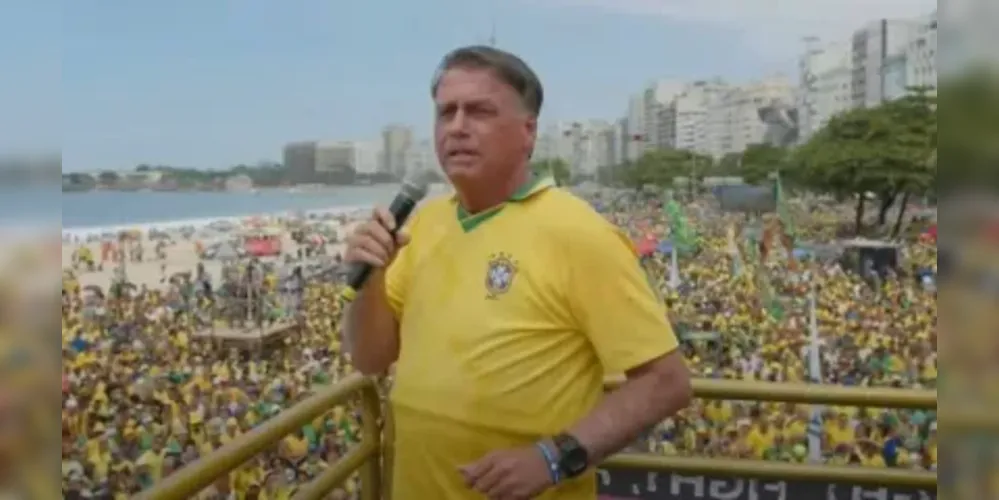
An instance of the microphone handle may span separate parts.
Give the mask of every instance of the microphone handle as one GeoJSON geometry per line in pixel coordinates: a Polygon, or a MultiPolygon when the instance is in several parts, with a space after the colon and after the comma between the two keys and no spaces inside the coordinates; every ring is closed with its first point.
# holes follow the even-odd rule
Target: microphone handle
{"type": "MultiPolygon", "coordinates": [[[[357,292],[362,288],[372,272],[373,268],[370,264],[364,263],[359,263],[351,266],[347,278],[347,287],[342,294],[342,298],[348,301],[353,300],[356,296],[357,292]]],[[[389,211],[396,222],[395,229],[391,230],[390,234],[394,237],[412,213],[419,201],[400,193],[392,202],[389,207],[389,211]]]]}

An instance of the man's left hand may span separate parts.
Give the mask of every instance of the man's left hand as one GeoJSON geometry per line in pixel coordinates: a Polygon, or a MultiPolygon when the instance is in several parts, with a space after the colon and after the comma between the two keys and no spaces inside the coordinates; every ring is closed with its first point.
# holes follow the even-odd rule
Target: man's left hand
{"type": "Polygon", "coordinates": [[[492,452],[477,461],[458,468],[470,488],[483,494],[491,500],[516,500],[533,498],[553,485],[547,462],[539,449],[533,445],[528,447],[492,452]]]}

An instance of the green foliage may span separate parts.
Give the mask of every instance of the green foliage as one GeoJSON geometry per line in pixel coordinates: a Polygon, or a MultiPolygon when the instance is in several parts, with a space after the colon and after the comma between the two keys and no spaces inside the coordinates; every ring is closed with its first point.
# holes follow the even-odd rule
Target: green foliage
{"type": "Polygon", "coordinates": [[[770,178],[775,171],[782,169],[788,156],[788,151],[783,148],[765,144],[752,144],[741,155],[736,173],[747,183],[757,185],[770,182],[770,178]]]}
{"type": "Polygon", "coordinates": [[[675,181],[679,178],[687,179],[692,177],[695,181],[694,185],[705,176],[711,174],[714,168],[714,162],[710,157],[686,150],[653,150],[647,152],[635,162],[621,166],[619,180],[625,186],[637,189],[647,185],[656,186],[663,189],[673,186],[675,181]]]}
{"type": "Polygon", "coordinates": [[[551,176],[559,186],[568,185],[571,179],[571,172],[568,163],[559,157],[554,159],[538,160],[531,163],[532,172],[537,176],[551,176]]]}
{"type": "Polygon", "coordinates": [[[930,162],[937,142],[936,102],[927,89],[913,88],[907,96],[875,107],[854,109],[832,118],[826,126],[792,154],[788,162],[796,180],[814,191],[829,193],[841,199],[857,199],[856,224],[858,232],[862,229],[867,193],[874,193],[879,199],[879,222],[884,223],[884,218],[899,196],[925,195],[930,191],[936,180],[935,162],[930,162]]]}

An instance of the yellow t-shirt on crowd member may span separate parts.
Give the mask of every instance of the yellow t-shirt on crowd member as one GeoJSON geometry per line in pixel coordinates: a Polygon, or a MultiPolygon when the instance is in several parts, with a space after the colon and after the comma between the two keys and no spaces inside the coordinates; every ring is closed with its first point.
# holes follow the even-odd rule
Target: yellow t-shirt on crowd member
{"type": "MultiPolygon", "coordinates": [[[[396,424],[396,454],[392,482],[394,498],[482,498],[467,488],[458,469],[494,451],[526,446],[565,430],[589,412],[602,397],[604,373],[620,374],[677,349],[677,342],[659,298],[650,287],[629,240],[583,201],[554,187],[550,179],[539,179],[517,192],[509,202],[477,215],[465,214],[455,197],[430,200],[418,211],[411,225],[412,243],[402,250],[386,274],[386,294],[400,322],[401,349],[391,398],[396,424]]],[[[567,481],[539,496],[540,500],[597,498],[593,471],[567,481]]]]}

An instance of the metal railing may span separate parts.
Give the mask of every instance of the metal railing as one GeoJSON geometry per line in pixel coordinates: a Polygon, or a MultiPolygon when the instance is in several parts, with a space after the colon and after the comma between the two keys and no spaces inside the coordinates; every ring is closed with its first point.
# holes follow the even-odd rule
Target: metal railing
{"type": "MultiPolygon", "coordinates": [[[[391,490],[386,485],[391,473],[393,430],[391,415],[382,411],[381,398],[376,380],[354,374],[314,395],[205,457],[169,476],[138,497],[145,500],[182,500],[190,497],[213,483],[215,479],[234,470],[258,454],[274,446],[278,441],[359,392],[362,403],[362,439],[360,444],[310,482],[301,486],[294,499],[319,499],[359,470],[361,499],[368,500],[380,499],[391,490]]],[[[936,473],[912,470],[820,465],[730,459],[623,454],[612,457],[603,465],[610,468],[643,469],[698,474],[723,474],[753,478],[810,481],[838,481],[864,484],[936,489],[936,473]]],[[[693,385],[695,395],[700,398],[916,409],[935,409],[937,401],[936,391],[880,388],[857,388],[823,385],[768,383],[695,379],[693,385]]],[[[948,412],[945,418],[948,431],[999,431],[999,421],[986,415],[954,414],[948,412]]],[[[619,384],[620,380],[608,379],[609,389],[619,384]]]]}

